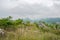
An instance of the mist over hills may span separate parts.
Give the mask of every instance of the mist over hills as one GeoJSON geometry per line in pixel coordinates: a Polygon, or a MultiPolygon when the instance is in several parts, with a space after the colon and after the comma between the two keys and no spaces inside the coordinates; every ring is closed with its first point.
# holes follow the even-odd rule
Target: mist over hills
{"type": "Polygon", "coordinates": [[[59,22],[60,24],[60,18],[48,18],[41,20],[44,21],[48,23],[55,23],[59,22]]]}
{"type": "Polygon", "coordinates": [[[43,21],[49,23],[55,23],[60,22],[60,18],[42,18],[34,19],[26,18],[22,20],[26,21],[27,20],[32,22],[37,21],[35,22],[43,21]]]}

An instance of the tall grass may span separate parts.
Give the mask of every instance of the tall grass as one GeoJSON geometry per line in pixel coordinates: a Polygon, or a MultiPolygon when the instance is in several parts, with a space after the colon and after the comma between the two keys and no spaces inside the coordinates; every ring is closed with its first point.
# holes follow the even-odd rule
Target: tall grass
{"type": "MultiPolygon", "coordinates": [[[[4,18],[0,19],[0,28],[3,29],[4,29],[5,33],[5,35],[4,36],[0,36],[0,40],[60,40],[60,30],[58,29],[54,29],[55,25],[52,25],[51,29],[50,26],[50,25],[45,24],[48,28],[44,28],[39,26],[38,23],[31,23],[28,21],[24,23],[25,22],[21,19],[15,20],[9,19],[12,17],[6,17],[8,18],[4,18]],[[48,26],[49,26],[50,27],[48,27],[48,26]],[[52,29],[52,27],[53,27],[53,28],[52,29]]],[[[1,35],[1,34],[0,33],[0,35],[1,35]]]]}
{"type": "MultiPolygon", "coordinates": [[[[27,29],[29,28],[27,26],[26,29],[22,28],[17,29],[14,33],[14,31],[7,32],[5,37],[0,37],[0,40],[60,40],[60,35],[58,35],[54,33],[45,31],[45,32],[40,30],[40,32],[38,29],[34,28],[27,29]]],[[[53,31],[53,30],[52,29],[52,31],[53,31]]]]}

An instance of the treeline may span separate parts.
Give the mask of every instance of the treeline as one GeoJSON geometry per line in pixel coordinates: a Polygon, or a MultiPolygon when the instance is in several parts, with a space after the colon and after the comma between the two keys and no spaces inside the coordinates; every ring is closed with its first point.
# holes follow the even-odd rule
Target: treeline
{"type": "Polygon", "coordinates": [[[0,18],[0,28],[6,30],[14,30],[20,27],[23,27],[35,25],[28,20],[24,21],[22,20],[24,19],[19,19],[13,20],[11,16],[4,18],[0,18]]]}
{"type": "Polygon", "coordinates": [[[12,29],[16,29],[18,27],[16,26],[23,23],[23,20],[22,19],[12,20],[12,17],[10,16],[6,18],[0,18],[0,28],[5,29],[3,30],[12,29]]]}

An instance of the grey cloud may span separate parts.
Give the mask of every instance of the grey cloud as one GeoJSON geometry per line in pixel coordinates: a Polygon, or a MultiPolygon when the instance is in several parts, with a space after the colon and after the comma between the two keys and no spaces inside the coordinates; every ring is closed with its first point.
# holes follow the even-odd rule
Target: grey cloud
{"type": "Polygon", "coordinates": [[[32,5],[28,5],[24,6],[24,4],[22,8],[18,7],[17,7],[13,9],[10,10],[14,13],[18,12],[16,13],[21,14],[31,14],[32,15],[37,14],[41,14],[41,13],[45,14],[46,13],[42,13],[46,11],[47,13],[48,9],[50,11],[48,7],[45,7],[40,4],[36,4],[32,5]]]}
{"type": "MultiPolygon", "coordinates": [[[[51,10],[49,7],[45,7],[45,6],[43,6],[42,4],[28,5],[25,6],[23,5],[23,7],[21,8],[20,7],[17,7],[11,10],[12,12],[17,14],[17,13],[22,15],[26,15],[27,13],[28,15],[35,15],[35,14],[38,14],[39,15],[53,14],[54,13],[54,11],[56,11],[56,9],[58,10],[60,10],[60,9],[55,8],[55,4],[51,10]],[[54,9],[55,9],[55,10],[54,9]]],[[[59,7],[59,6],[58,7],[59,7]]]]}
{"type": "Polygon", "coordinates": [[[60,0],[52,0],[55,1],[60,1],[60,0]]]}
{"type": "MultiPolygon", "coordinates": [[[[0,12],[0,16],[7,16],[11,14],[16,14],[20,16],[21,16],[34,15],[32,16],[36,15],[40,15],[41,17],[41,14],[44,18],[46,16],[47,17],[56,16],[60,16],[60,4],[58,2],[58,4],[54,2],[52,3],[54,3],[53,6],[49,7],[45,6],[42,4],[32,4],[34,5],[28,4],[18,4],[20,5],[14,8],[10,9],[3,8],[5,7],[1,5],[5,3],[1,3],[3,1],[0,0],[0,12]]],[[[54,1],[58,1],[60,0],[56,0],[54,1]]]]}

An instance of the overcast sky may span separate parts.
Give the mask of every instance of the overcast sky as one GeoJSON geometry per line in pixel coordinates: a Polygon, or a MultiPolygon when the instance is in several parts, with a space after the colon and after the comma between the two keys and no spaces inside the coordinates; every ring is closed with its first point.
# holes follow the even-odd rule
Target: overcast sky
{"type": "Polygon", "coordinates": [[[0,0],[0,17],[4,17],[11,16],[14,18],[23,18],[27,17],[32,19],[39,18],[45,18],[56,17],[60,17],[60,0],[0,0]]]}

